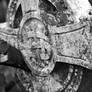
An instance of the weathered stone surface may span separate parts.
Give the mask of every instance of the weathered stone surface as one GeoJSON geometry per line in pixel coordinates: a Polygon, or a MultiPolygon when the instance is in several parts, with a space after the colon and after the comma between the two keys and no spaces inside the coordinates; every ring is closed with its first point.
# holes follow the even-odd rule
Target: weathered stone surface
{"type": "MultiPolygon", "coordinates": [[[[69,0],[65,2],[69,5],[70,11],[72,11],[74,15],[71,14],[72,17],[75,18],[74,22],[69,25],[69,23],[65,22],[64,28],[61,24],[59,26],[54,24],[54,26],[49,25],[47,21],[47,24],[42,22],[43,21],[40,15],[41,12],[39,6],[39,0],[26,0],[28,1],[20,0],[14,0],[16,1],[11,0],[10,4],[9,5],[7,19],[8,25],[1,27],[0,36],[1,39],[5,41],[19,50],[20,50],[27,65],[30,69],[31,72],[29,74],[25,74],[27,73],[23,71],[17,71],[19,72],[18,74],[20,78],[24,77],[27,81],[28,83],[25,82],[25,79],[23,84],[29,92],[41,92],[39,91],[45,92],[51,92],[62,91],[63,89],[67,92],[71,91],[76,92],[80,84],[82,77],[82,69],[80,68],[74,69],[70,67],[67,68],[71,70],[69,70],[67,76],[65,83],[61,84],[62,78],[60,81],[60,75],[54,74],[54,77],[50,74],[53,70],[56,62],[62,62],[82,66],[87,68],[92,69],[92,63],[91,59],[92,51],[91,45],[92,43],[92,39],[90,31],[90,21],[84,19],[86,18],[90,19],[89,15],[88,10],[91,9],[89,2],[86,0],[88,6],[86,10],[83,9],[85,4],[81,6],[81,1],[77,0],[79,4],[79,7],[74,0],[69,0]],[[20,24],[20,28],[17,30],[14,29],[13,26],[14,19],[17,9],[20,3],[22,5],[23,18],[20,24]],[[72,24],[74,23],[79,23],[77,24],[72,24]],[[84,16],[82,16],[83,14],[84,12],[84,16]],[[21,77],[21,73],[23,74],[21,77]],[[75,8],[75,10],[72,9],[75,8]],[[9,28],[12,27],[12,29],[9,28]],[[49,32],[48,33],[48,34],[45,33],[49,32]],[[81,22],[80,20],[81,17],[81,22]],[[40,20],[39,22],[37,21],[40,20]]],[[[58,12],[58,16],[54,16],[59,20],[57,21],[62,21],[62,12],[58,12]]],[[[56,7],[56,2],[52,2],[52,0],[48,0],[56,7]]],[[[58,9],[60,8],[59,6],[58,9]]],[[[60,23],[62,22],[57,22],[60,23]]]]}
{"type": "MultiPolygon", "coordinates": [[[[51,33],[52,32],[53,32],[51,36],[52,36],[52,39],[53,45],[56,50],[57,55],[61,56],[61,60],[62,62],[63,60],[62,56],[63,57],[70,58],[72,59],[73,57],[76,61],[75,62],[77,63],[77,59],[80,59],[80,64],[81,62],[80,66],[81,64],[82,66],[82,62],[84,67],[88,65],[89,68],[91,68],[91,65],[90,65],[92,61],[91,62],[92,56],[91,58],[92,53],[91,50],[92,52],[91,45],[92,41],[91,41],[92,39],[90,31],[90,24],[86,24],[88,25],[82,27],[79,29],[73,30],[72,32],[72,29],[69,33],[68,29],[65,33],[62,29],[62,28],[61,26],[61,31],[58,27],[57,29],[59,29],[58,31],[54,33],[55,28],[54,31],[52,27],[51,33]]],[[[73,63],[72,60],[71,61],[71,63],[73,63]]],[[[70,27],[71,29],[73,28],[71,27],[70,27]]],[[[68,64],[68,61],[67,62],[68,64]]]]}

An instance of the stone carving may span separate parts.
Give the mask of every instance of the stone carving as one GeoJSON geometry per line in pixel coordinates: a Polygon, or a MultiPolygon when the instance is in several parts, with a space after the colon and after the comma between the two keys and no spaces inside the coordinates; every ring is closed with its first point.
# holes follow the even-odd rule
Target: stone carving
{"type": "Polygon", "coordinates": [[[80,4],[84,1],[82,0],[76,0],[78,1],[70,0],[63,0],[65,1],[57,0],[46,0],[48,1],[40,0],[10,0],[10,1],[7,13],[7,19],[6,23],[0,24],[0,38],[5,41],[9,44],[17,49],[21,52],[26,63],[31,72],[30,73],[20,70],[16,71],[19,78],[23,84],[29,92],[58,92],[64,90],[64,92],[76,92],[80,84],[82,77],[83,71],[82,73],[82,68],[76,67],[72,65],[76,65],[84,67],[90,69],[92,69],[92,50],[91,46],[92,42],[91,31],[91,16],[92,8],[88,0],[85,0],[84,4],[80,4]],[[64,63],[68,63],[68,73],[64,80],[60,79],[60,75],[56,73],[52,73],[55,67],[57,62],[64,63]],[[15,15],[17,11],[20,4],[21,4],[22,14],[23,12],[23,17],[18,28],[14,28],[15,15]],[[85,2],[87,4],[87,9],[85,6],[85,2]],[[50,8],[49,5],[52,5],[53,8],[50,8]]]}

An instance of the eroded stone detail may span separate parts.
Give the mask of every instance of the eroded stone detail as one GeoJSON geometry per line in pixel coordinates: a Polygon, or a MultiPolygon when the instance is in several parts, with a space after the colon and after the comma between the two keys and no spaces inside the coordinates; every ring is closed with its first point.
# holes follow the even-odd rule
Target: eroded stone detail
{"type": "MultiPolygon", "coordinates": [[[[48,92],[53,92],[60,91],[64,90],[67,86],[68,82],[69,83],[71,79],[71,77],[74,71],[74,67],[73,66],[69,66],[68,73],[64,80],[62,80],[62,77],[61,79],[63,73],[65,72],[61,73],[61,77],[58,72],[56,73],[53,72],[53,74],[51,74],[45,77],[36,76],[31,74],[30,72],[30,74],[25,72],[21,70],[17,70],[17,72],[18,76],[21,81],[23,85],[26,89],[27,91],[32,92],[37,92],[35,91],[39,92],[40,91],[45,92],[43,91],[48,92]]],[[[79,74],[78,75],[79,77],[79,74]]]]}
{"type": "Polygon", "coordinates": [[[53,55],[53,51],[50,45],[48,37],[46,35],[46,31],[47,31],[44,26],[45,25],[41,23],[41,21],[35,18],[31,19],[26,21],[21,29],[21,31],[19,33],[19,40],[20,38],[19,44],[19,48],[23,54],[28,65],[33,71],[34,72],[38,74],[44,75],[45,77],[45,74],[49,74],[53,69],[54,65],[53,55]]]}
{"type": "MultiPolygon", "coordinates": [[[[20,76],[26,78],[28,83],[23,83],[23,84],[27,89],[28,91],[33,92],[37,92],[41,91],[46,92],[52,92],[61,91],[65,88],[65,92],[76,92],[80,84],[82,77],[82,70],[80,69],[75,69],[75,72],[72,68],[68,68],[73,71],[68,70],[70,71],[69,72],[66,79],[62,85],[57,80],[56,82],[55,77],[51,76],[50,74],[54,68],[56,62],[61,62],[78,65],[91,69],[92,69],[91,60],[92,59],[91,55],[92,47],[91,49],[92,39],[90,29],[90,25],[91,25],[89,20],[86,20],[86,18],[90,19],[91,16],[88,16],[89,9],[91,9],[91,8],[87,0],[88,7],[84,12],[83,7],[85,6],[82,6],[80,1],[79,4],[81,6],[76,6],[76,2],[72,0],[66,0],[66,4],[70,5],[69,6],[70,11],[69,12],[73,18],[73,22],[69,24],[66,21],[64,25],[58,25],[60,22],[57,21],[63,21],[61,20],[62,14],[64,12],[59,11],[58,15],[53,15],[52,17],[48,14],[47,14],[49,17],[47,21],[48,22],[43,21],[42,17],[40,15],[41,12],[39,8],[39,0],[35,1],[32,0],[32,6],[30,2],[29,5],[28,8],[26,3],[26,9],[25,9],[23,0],[22,1],[23,15],[24,15],[23,19],[24,19],[20,24],[20,28],[16,31],[17,32],[13,31],[12,32],[7,29],[6,28],[4,32],[2,31],[1,30],[0,36],[3,40],[8,42],[11,46],[12,45],[21,51],[24,57],[26,63],[32,72],[32,73],[27,74],[23,71],[19,71],[20,75],[22,72],[23,76],[20,76]],[[73,7],[71,2],[73,2],[75,9],[75,10],[72,9],[73,7]],[[81,11],[87,15],[81,16],[84,15],[79,12],[81,11]],[[55,20],[53,27],[52,24],[52,20],[55,20]],[[72,73],[74,73],[73,77],[71,77],[72,73]],[[26,15],[30,12],[29,16],[26,15]],[[78,13],[80,15],[77,17],[78,13]],[[74,23],[79,23],[77,24],[72,24],[74,23]],[[74,19],[75,17],[76,19],[75,21],[74,19]],[[49,18],[52,18],[51,20],[49,18]]],[[[8,15],[7,15],[9,19],[7,20],[10,26],[13,23],[15,14],[17,10],[19,4],[19,0],[11,0],[11,1],[8,11],[8,15]]],[[[49,0],[57,9],[57,3],[56,1],[49,0]]],[[[65,11],[64,14],[66,15],[68,11],[65,11]]],[[[28,4],[29,0],[27,0],[28,4]]],[[[0,29],[3,30],[3,28],[0,29]]],[[[67,16],[66,19],[67,21],[67,16]]]]}

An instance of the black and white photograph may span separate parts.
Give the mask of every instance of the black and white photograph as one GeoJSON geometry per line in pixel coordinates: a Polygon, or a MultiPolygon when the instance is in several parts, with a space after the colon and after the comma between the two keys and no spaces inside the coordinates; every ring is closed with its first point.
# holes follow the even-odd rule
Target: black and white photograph
{"type": "Polygon", "coordinates": [[[92,92],[92,0],[0,0],[0,92],[92,92]]]}

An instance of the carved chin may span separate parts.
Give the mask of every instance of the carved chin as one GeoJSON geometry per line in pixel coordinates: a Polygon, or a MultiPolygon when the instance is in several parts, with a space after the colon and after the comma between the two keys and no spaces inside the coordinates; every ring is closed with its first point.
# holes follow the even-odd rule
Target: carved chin
{"type": "Polygon", "coordinates": [[[76,22],[79,22],[81,18],[85,19],[83,18],[89,18],[90,17],[89,12],[91,12],[92,11],[92,7],[89,1],[87,0],[66,0],[66,4],[67,3],[69,7],[72,12],[74,19],[76,22]]]}

